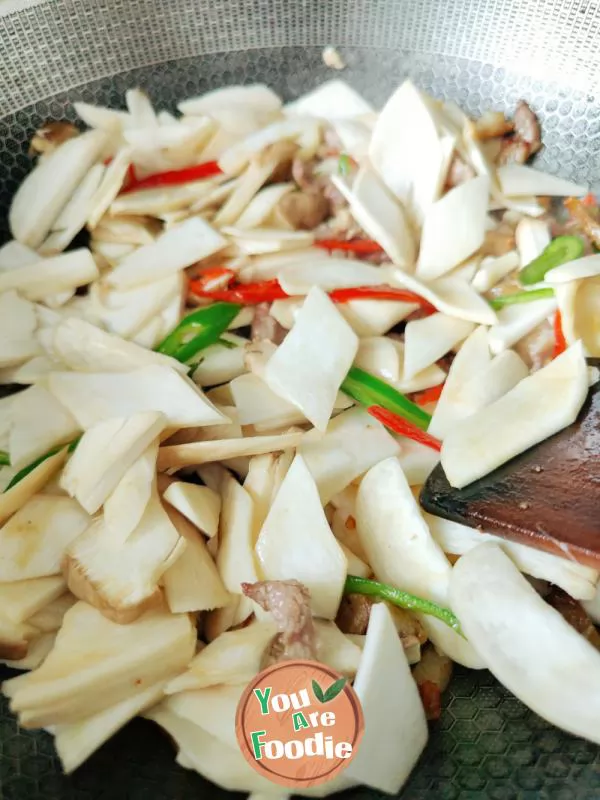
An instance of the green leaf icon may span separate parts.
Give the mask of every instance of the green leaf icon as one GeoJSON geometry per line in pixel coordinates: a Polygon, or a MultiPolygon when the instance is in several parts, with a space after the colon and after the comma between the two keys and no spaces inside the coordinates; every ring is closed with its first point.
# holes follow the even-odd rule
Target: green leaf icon
{"type": "Polygon", "coordinates": [[[333,683],[325,692],[324,697],[324,702],[328,702],[334,699],[340,694],[344,687],[347,681],[347,678],[340,678],[333,683]]]}
{"type": "Polygon", "coordinates": [[[325,697],[323,691],[317,681],[313,679],[312,682],[312,686],[313,692],[318,701],[322,703],[326,702],[325,697]]]}
{"type": "Polygon", "coordinates": [[[318,701],[322,703],[326,703],[334,699],[338,696],[343,689],[347,681],[347,678],[342,678],[335,681],[325,692],[315,680],[312,681],[312,686],[313,692],[318,701]]]}

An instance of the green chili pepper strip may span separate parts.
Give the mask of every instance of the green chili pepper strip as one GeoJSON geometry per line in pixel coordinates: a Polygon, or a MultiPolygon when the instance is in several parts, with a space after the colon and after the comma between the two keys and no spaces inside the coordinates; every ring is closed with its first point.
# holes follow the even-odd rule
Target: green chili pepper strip
{"type": "Polygon", "coordinates": [[[562,235],[552,240],[538,257],[525,266],[519,273],[519,279],[522,285],[533,285],[543,280],[547,272],[563,264],[576,259],[582,255],[584,247],[582,240],[576,236],[568,235],[562,235]]]}
{"type": "Polygon", "coordinates": [[[380,406],[404,418],[423,430],[427,430],[432,417],[422,409],[384,381],[357,367],[352,367],[341,385],[341,390],[365,407],[380,406]]]}
{"type": "Polygon", "coordinates": [[[555,296],[552,288],[541,288],[536,290],[526,291],[495,297],[489,301],[490,305],[497,310],[506,306],[532,302],[545,299],[550,299],[555,296]]]}
{"type": "Polygon", "coordinates": [[[4,466],[5,465],[10,465],[10,458],[9,454],[5,451],[0,450],[0,465],[4,466]]]}
{"type": "Polygon", "coordinates": [[[239,304],[224,302],[218,302],[209,306],[201,308],[184,318],[179,324],[163,341],[156,349],[160,352],[173,357],[184,364],[200,351],[218,340],[238,314],[241,308],[239,304]]]}
{"type": "Polygon", "coordinates": [[[416,596],[384,583],[356,576],[348,575],[344,587],[344,594],[360,594],[384,600],[404,609],[433,616],[443,622],[462,636],[462,630],[458,619],[451,610],[440,606],[435,603],[416,596]]]}
{"type": "Polygon", "coordinates": [[[338,170],[339,174],[343,176],[347,176],[350,172],[351,167],[351,163],[350,159],[348,155],[343,153],[339,156],[338,165],[338,170]]]}
{"type": "MultiPolygon", "coordinates": [[[[43,462],[57,453],[66,446],[62,445],[54,448],[36,459],[28,465],[21,469],[11,480],[4,491],[6,492],[17,484],[26,477],[43,462]]],[[[82,436],[80,436],[67,445],[68,453],[72,453],[76,448],[82,436]]]]}

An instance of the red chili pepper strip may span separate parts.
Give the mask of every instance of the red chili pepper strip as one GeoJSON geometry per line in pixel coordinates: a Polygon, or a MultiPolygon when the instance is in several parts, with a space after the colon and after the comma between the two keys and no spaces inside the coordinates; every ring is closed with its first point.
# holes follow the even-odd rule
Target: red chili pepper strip
{"type": "Polygon", "coordinates": [[[386,286],[380,286],[370,287],[360,287],[335,290],[329,293],[330,298],[335,302],[344,303],[349,301],[362,299],[387,300],[419,304],[422,308],[433,311],[437,310],[426,300],[420,296],[410,291],[402,289],[386,286]]]}
{"type": "Polygon", "coordinates": [[[155,174],[142,179],[136,180],[129,184],[124,191],[129,192],[161,187],[168,186],[175,186],[219,175],[222,171],[216,161],[210,161],[197,165],[177,170],[173,170],[155,174]]]}
{"type": "Polygon", "coordinates": [[[348,240],[341,240],[323,239],[314,241],[314,246],[328,250],[342,250],[362,255],[380,253],[384,252],[382,247],[378,243],[373,240],[364,240],[360,239],[348,240]]]}
{"type": "Polygon", "coordinates": [[[590,192],[582,198],[581,202],[584,206],[589,207],[595,207],[597,204],[597,200],[594,194],[590,192]]]}
{"type": "Polygon", "coordinates": [[[426,715],[427,720],[438,720],[441,716],[442,707],[441,702],[441,692],[439,686],[431,681],[426,681],[418,685],[418,688],[426,715]]]}
{"type": "Polygon", "coordinates": [[[220,301],[237,303],[247,305],[255,305],[265,302],[273,302],[280,299],[285,299],[290,297],[282,288],[276,279],[256,283],[242,284],[227,289],[205,290],[201,280],[196,279],[189,282],[189,290],[194,296],[220,301]]]}
{"type": "Polygon", "coordinates": [[[437,439],[419,428],[415,425],[404,418],[380,406],[369,406],[367,409],[368,413],[388,428],[398,434],[406,437],[437,451],[441,451],[441,442],[437,439]]]}
{"type": "Polygon", "coordinates": [[[444,386],[444,382],[438,385],[414,394],[412,400],[416,403],[421,406],[438,401],[442,393],[444,386]]]}
{"type": "Polygon", "coordinates": [[[553,358],[555,358],[564,352],[567,348],[567,343],[562,328],[562,320],[560,311],[557,310],[554,317],[554,340],[553,358]]]}

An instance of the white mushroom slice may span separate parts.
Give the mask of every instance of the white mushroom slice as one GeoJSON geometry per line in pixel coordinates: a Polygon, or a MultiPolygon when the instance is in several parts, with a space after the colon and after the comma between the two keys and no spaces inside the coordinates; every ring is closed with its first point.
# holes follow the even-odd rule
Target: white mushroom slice
{"type": "Polygon", "coordinates": [[[168,516],[185,543],[185,550],[165,572],[162,579],[168,606],[172,613],[199,612],[227,606],[232,599],[227,591],[203,538],[183,516],[173,508],[167,508],[168,516]]]}
{"type": "Polygon", "coordinates": [[[130,117],[128,113],[123,111],[78,101],[73,104],[74,109],[80,118],[87,125],[92,128],[96,128],[111,133],[120,133],[122,128],[126,126],[130,123],[130,117]]]}
{"type": "Polygon", "coordinates": [[[41,244],[74,191],[91,167],[99,158],[107,142],[107,135],[99,131],[90,131],[66,141],[53,152],[40,161],[20,185],[13,198],[9,214],[9,221],[13,237],[23,244],[35,248],[41,244]]]}
{"type": "Polygon", "coordinates": [[[206,442],[195,442],[191,444],[176,444],[161,448],[158,455],[158,466],[159,470],[196,466],[214,461],[224,461],[228,459],[259,455],[297,447],[305,435],[304,430],[297,433],[287,433],[271,436],[248,436],[242,439],[217,439],[206,442]]]}
{"type": "Polygon", "coordinates": [[[358,348],[358,338],[336,309],[334,305],[321,290],[315,287],[311,289],[297,318],[295,326],[268,362],[265,372],[265,381],[273,391],[298,407],[317,429],[325,430],[334,407],[339,388],[353,361],[358,348]]]}
{"type": "Polygon", "coordinates": [[[335,617],[340,601],[347,570],[346,559],[325,518],[316,484],[301,456],[297,455],[283,481],[261,530],[256,547],[256,552],[266,580],[282,580],[297,579],[309,589],[311,596],[311,603],[314,615],[331,619],[335,617]]]}
{"type": "Polygon", "coordinates": [[[338,79],[322,82],[316,89],[302,95],[292,102],[285,105],[283,110],[287,113],[312,116],[329,120],[347,119],[371,113],[373,109],[371,105],[346,82],[338,79]]]}
{"type": "Polygon", "coordinates": [[[80,535],[89,524],[90,518],[76,502],[67,497],[44,495],[37,495],[26,502],[0,530],[0,581],[12,582],[60,574],[61,562],[67,548],[76,537],[80,535]]]}
{"type": "MultiPolygon", "coordinates": [[[[361,482],[356,500],[356,527],[360,541],[377,579],[444,606],[448,606],[448,588],[452,567],[440,547],[432,537],[397,459],[388,458],[370,469],[361,482]]],[[[460,664],[476,669],[485,666],[471,645],[443,622],[425,614],[418,614],[431,641],[441,650],[460,664]]]]}
{"type": "Polygon", "coordinates": [[[177,106],[180,112],[186,115],[201,114],[210,114],[215,111],[234,106],[265,113],[275,113],[281,108],[281,100],[273,90],[264,84],[237,85],[224,87],[210,91],[202,95],[179,102],[177,106]]]}
{"type": "Polygon", "coordinates": [[[38,324],[35,308],[30,302],[22,298],[14,291],[7,291],[0,294],[0,367],[15,366],[39,354],[40,346],[34,335],[38,324]]]}
{"type": "Polygon", "coordinates": [[[244,758],[237,747],[230,747],[195,723],[178,716],[161,704],[144,715],[160,725],[175,742],[179,750],[176,761],[179,765],[188,769],[193,769],[213,784],[229,791],[250,792],[257,793],[273,800],[281,800],[282,793],[275,792],[272,782],[255,771],[244,758]]]}
{"type": "Polygon", "coordinates": [[[365,719],[365,733],[359,749],[343,775],[384,793],[397,794],[405,783],[427,743],[428,731],[422,703],[389,609],[381,602],[372,607],[361,661],[354,682],[354,690],[360,699],[365,719]],[[400,752],[394,748],[380,746],[383,741],[405,743],[400,752]]]}
{"type": "Polygon", "coordinates": [[[135,191],[124,193],[116,198],[110,206],[109,212],[111,216],[126,215],[146,215],[159,217],[169,213],[190,207],[209,195],[221,182],[221,178],[211,178],[180,185],[135,191]]]}
{"type": "Polygon", "coordinates": [[[2,610],[2,616],[17,624],[29,620],[32,616],[57,599],[66,592],[66,585],[62,576],[57,575],[0,584],[0,603],[2,610]]]}
{"type": "MultiPolygon", "coordinates": [[[[233,191],[218,211],[212,221],[213,225],[220,227],[227,225],[235,225],[238,220],[277,166],[279,159],[275,156],[265,156],[257,158],[251,160],[247,168],[240,178],[233,191]]],[[[242,229],[254,226],[242,225],[242,229]]]]}
{"type": "Polygon", "coordinates": [[[52,652],[38,669],[6,686],[11,695],[11,706],[19,715],[23,724],[34,727],[45,727],[80,721],[131,697],[132,685],[149,686],[169,678],[184,668],[193,654],[196,640],[195,627],[188,615],[174,615],[161,611],[147,614],[131,625],[119,625],[105,618],[95,609],[80,601],[66,615],[52,652]]]}
{"type": "Polygon", "coordinates": [[[163,495],[165,500],[184,516],[204,534],[210,538],[217,535],[221,505],[220,495],[207,486],[201,486],[180,481],[175,481],[168,486],[163,495]]]}
{"type": "Polygon", "coordinates": [[[275,122],[251,134],[243,140],[235,144],[223,153],[218,160],[219,167],[228,175],[238,175],[253,157],[269,146],[281,141],[293,140],[297,138],[308,130],[313,130],[318,123],[307,117],[297,117],[275,122]]]}
{"type": "Polygon", "coordinates": [[[17,660],[5,659],[0,660],[3,664],[11,669],[28,671],[36,669],[41,665],[53,648],[56,637],[54,633],[47,633],[39,636],[27,642],[27,653],[25,657],[17,660]]]}
{"type": "Polygon", "coordinates": [[[235,749],[238,747],[235,729],[236,710],[245,687],[243,683],[234,685],[213,686],[168,696],[162,705],[181,718],[189,721],[199,726],[217,740],[235,749]]]}
{"type": "Polygon", "coordinates": [[[474,413],[504,395],[529,374],[528,368],[519,356],[512,350],[504,351],[491,360],[485,328],[478,328],[461,347],[451,366],[442,394],[436,407],[428,431],[441,440],[451,430],[456,422],[474,413]]]}
{"type": "Polygon", "coordinates": [[[18,400],[11,405],[11,421],[9,437],[9,449],[12,467],[22,468],[54,448],[72,441],[80,431],[78,423],[65,407],[49,392],[42,386],[32,386],[18,395],[18,400]]]}
{"type": "Polygon", "coordinates": [[[343,490],[375,464],[382,460],[397,454],[400,448],[388,431],[362,408],[350,408],[330,421],[324,436],[316,437],[311,433],[306,436],[299,450],[317,486],[323,507],[330,502],[331,498],[343,490]]]}
{"type": "Polygon", "coordinates": [[[117,196],[130,169],[132,156],[132,148],[124,147],[119,150],[104,171],[101,181],[94,194],[89,201],[87,223],[90,230],[94,229],[117,196]]]}
{"type": "Polygon", "coordinates": [[[160,353],[153,352],[105,331],[85,321],[71,317],[63,320],[54,328],[49,355],[61,362],[71,370],[82,372],[128,372],[147,365],[159,365],[173,369],[183,374],[188,373],[186,365],[160,353]]]}
{"type": "Polygon", "coordinates": [[[95,424],[84,433],[75,451],[64,470],[60,482],[62,488],[71,496],[76,498],[82,506],[91,514],[95,513],[115,489],[127,471],[164,429],[166,421],[165,415],[155,411],[143,411],[126,418],[111,418],[95,424]]]}
{"type": "Polygon", "coordinates": [[[511,251],[499,257],[487,257],[482,260],[476,273],[471,282],[471,284],[476,291],[483,293],[488,291],[506,276],[518,268],[521,264],[517,251],[511,251]]]}
{"type": "Polygon", "coordinates": [[[248,340],[233,334],[226,333],[220,338],[232,346],[221,344],[212,345],[203,350],[201,356],[201,361],[192,374],[193,380],[199,387],[214,386],[232,381],[247,371],[244,363],[245,345],[248,344],[248,340]]]}
{"type": "Polygon", "coordinates": [[[262,659],[266,648],[277,632],[277,626],[271,621],[255,622],[245,627],[224,633],[209,644],[190,662],[187,672],[173,679],[166,687],[166,694],[171,694],[190,689],[197,689],[218,684],[233,685],[247,682],[259,672],[262,659]]]}
{"type": "Polygon", "coordinates": [[[145,610],[160,606],[161,597],[158,582],[170,565],[171,556],[177,547],[182,545],[178,532],[169,519],[154,488],[151,498],[137,527],[123,543],[119,531],[109,530],[102,518],[96,519],[85,532],[69,545],[64,567],[69,588],[74,595],[96,607],[110,619],[126,624],[136,620],[145,610]]]}
{"type": "Polygon", "coordinates": [[[242,213],[235,222],[236,227],[240,229],[250,229],[260,227],[268,219],[278,206],[280,200],[294,189],[294,183],[279,183],[277,184],[272,184],[260,190],[248,204],[242,213]]]}
{"type": "Polygon", "coordinates": [[[411,440],[406,437],[397,437],[400,447],[400,452],[397,457],[408,484],[412,487],[419,487],[423,485],[433,470],[439,462],[439,453],[432,448],[411,440]]]}
{"type": "MultiPolygon", "coordinates": [[[[67,455],[67,448],[63,448],[56,454],[44,459],[38,466],[12,486],[8,485],[0,495],[0,523],[5,521],[14,513],[25,505],[27,501],[43,488],[63,465],[67,455]]],[[[28,575],[24,577],[32,577],[28,575]]]]}
{"type": "Polygon", "coordinates": [[[561,614],[546,603],[497,545],[488,543],[479,546],[458,560],[451,582],[451,597],[465,633],[473,642],[496,678],[538,715],[573,734],[600,744],[598,721],[600,711],[600,698],[596,690],[600,677],[600,653],[566,621],[561,614]]]}
{"type": "MultiPolygon", "coordinates": [[[[255,537],[253,500],[249,493],[232,477],[227,477],[221,488],[222,503],[219,530],[219,546],[216,560],[217,568],[227,590],[234,594],[241,594],[241,586],[242,582],[255,583],[260,579],[257,568],[257,562],[254,551],[255,537]]],[[[243,621],[253,612],[255,605],[250,599],[244,596],[240,601],[236,614],[236,619],[243,621]]]]}
{"type": "Polygon", "coordinates": [[[130,720],[159,702],[163,695],[164,680],[140,691],[133,692],[131,696],[112,706],[80,721],[69,724],[55,726],[53,732],[54,744],[65,774],[70,774],[83,763],[130,720]]]}
{"type": "Polygon", "coordinates": [[[29,618],[28,623],[32,625],[44,633],[52,633],[58,631],[62,625],[64,616],[76,601],[74,596],[67,592],[47,605],[29,618]]]}
{"type": "Polygon", "coordinates": [[[487,301],[483,298],[465,281],[453,276],[444,276],[429,283],[423,282],[401,270],[390,271],[390,282],[415,293],[419,295],[429,302],[439,311],[450,316],[480,324],[493,325],[497,322],[496,314],[487,301]]]}
{"type": "Polygon", "coordinates": [[[127,127],[147,127],[152,128],[158,126],[158,121],[151,102],[147,94],[139,89],[128,89],[125,94],[125,98],[130,118],[130,125],[127,127]]]}
{"type": "Polygon", "coordinates": [[[41,259],[36,262],[14,269],[0,272],[0,292],[15,289],[25,297],[31,300],[43,300],[46,296],[70,290],[90,283],[100,276],[94,259],[89,250],[82,248],[46,259],[41,259]]]}
{"type": "Polygon", "coordinates": [[[398,381],[401,375],[400,354],[392,339],[385,337],[368,337],[360,339],[359,346],[354,365],[367,371],[387,381],[392,382],[398,381]]]}
{"type": "MultiPolygon", "coordinates": [[[[338,305],[338,309],[357,335],[362,337],[379,336],[384,334],[419,308],[418,304],[384,300],[352,300],[338,305]]],[[[271,314],[274,315],[275,302],[271,309],[271,314]]],[[[277,301],[283,303],[293,301],[277,301]]]]}
{"type": "Polygon", "coordinates": [[[509,164],[498,167],[497,173],[503,193],[508,196],[515,197],[526,195],[543,196],[583,196],[589,191],[589,187],[577,184],[559,177],[538,170],[528,166],[516,164],[509,164]]]}
{"type": "Polygon", "coordinates": [[[231,381],[230,386],[233,399],[238,412],[240,424],[268,426],[272,429],[277,429],[287,425],[292,425],[306,422],[306,417],[298,408],[273,392],[265,382],[257,375],[249,373],[240,376],[231,381]]]}
{"type": "Polygon", "coordinates": [[[183,274],[179,273],[133,289],[125,291],[109,290],[96,284],[91,286],[89,295],[91,307],[89,313],[89,320],[125,338],[132,338],[145,326],[159,316],[167,304],[174,302],[180,304],[183,292],[183,274]]]}
{"type": "Polygon", "coordinates": [[[64,251],[81,229],[85,226],[91,201],[101,182],[105,169],[104,164],[95,164],[88,172],[75,191],[55,222],[49,235],[38,249],[39,255],[50,256],[64,251]]]}
{"type": "Polygon", "coordinates": [[[421,319],[410,321],[406,326],[404,348],[404,369],[403,378],[408,379],[430,366],[464,340],[473,331],[474,327],[472,323],[440,313],[437,313],[421,319]]]}
{"type": "Polygon", "coordinates": [[[600,254],[594,254],[568,262],[547,272],[544,280],[549,283],[554,284],[560,284],[582,279],[600,277],[600,254]]]}
{"type": "Polygon", "coordinates": [[[314,285],[326,291],[361,286],[375,286],[386,283],[389,279],[389,275],[385,269],[371,265],[359,260],[325,257],[321,260],[312,259],[304,263],[287,266],[278,274],[279,283],[288,295],[306,295],[314,285]]]}
{"type": "Polygon", "coordinates": [[[224,226],[221,232],[234,239],[236,245],[241,252],[248,255],[275,253],[290,250],[300,250],[308,247],[314,242],[314,233],[309,231],[288,231],[276,228],[244,229],[231,226],[224,226]]]}
{"type": "Polygon", "coordinates": [[[406,206],[417,222],[421,223],[427,210],[438,197],[447,163],[447,156],[441,143],[435,118],[428,103],[410,80],[406,80],[389,99],[379,115],[373,131],[369,152],[371,162],[392,193],[406,206]]]}
{"type": "Polygon", "coordinates": [[[349,203],[351,212],[356,221],[367,233],[371,238],[378,242],[393,262],[403,268],[412,269],[416,255],[416,247],[413,235],[400,200],[392,196],[375,171],[364,165],[359,171],[351,187],[339,176],[332,176],[332,181],[349,203]]]}
{"type": "Polygon", "coordinates": [[[588,394],[588,372],[581,344],[576,343],[546,366],[520,382],[504,396],[454,426],[445,438],[441,453],[441,461],[451,486],[461,488],[482,477],[529,448],[571,424],[576,418],[588,394]]]}
{"type": "Polygon", "coordinates": [[[484,542],[491,542],[497,545],[506,553],[521,572],[536,578],[550,582],[560,587],[576,600],[589,600],[594,597],[599,574],[597,570],[557,555],[468,527],[458,523],[428,514],[423,514],[432,535],[446,553],[462,556],[484,542]]]}
{"type": "Polygon", "coordinates": [[[126,373],[84,373],[56,372],[49,375],[48,386],[51,393],[68,408],[84,430],[98,422],[117,417],[126,417],[141,411],[160,411],[166,415],[168,427],[179,428],[209,425],[229,421],[190,380],[168,367],[152,365],[126,373]]]}
{"type": "Polygon", "coordinates": [[[14,239],[7,242],[0,247],[0,271],[11,270],[33,263],[39,260],[39,253],[14,239]]]}
{"type": "Polygon", "coordinates": [[[500,309],[497,323],[490,327],[488,333],[488,340],[491,351],[495,354],[511,347],[532,331],[558,308],[556,298],[546,300],[537,300],[529,303],[517,304],[500,309]]]}
{"type": "Polygon", "coordinates": [[[568,344],[574,344],[577,340],[581,340],[586,356],[593,357],[600,355],[600,318],[598,314],[598,304],[600,300],[600,278],[591,279],[555,284],[555,295],[561,315],[561,322],[563,333],[568,344]]]}
{"type": "Polygon", "coordinates": [[[524,267],[540,256],[545,249],[550,244],[551,238],[551,234],[548,222],[536,219],[524,218],[516,225],[515,234],[517,249],[519,254],[520,262],[524,267]]]}
{"type": "Polygon", "coordinates": [[[113,491],[104,502],[104,520],[114,542],[123,543],[136,528],[141,520],[151,498],[156,472],[156,462],[158,450],[158,439],[154,439],[141,455],[126,470],[113,491]]]}
{"type": "Polygon", "coordinates": [[[485,234],[485,225],[490,185],[487,177],[479,176],[457,186],[429,207],[424,217],[417,271],[419,278],[432,280],[441,276],[462,262],[479,249],[483,242],[485,234]]]}
{"type": "Polygon", "coordinates": [[[125,289],[147,284],[177,272],[223,249],[227,244],[226,240],[200,217],[193,217],[166,231],[152,244],[138,249],[123,259],[120,263],[107,277],[108,284],[121,289],[125,289]]]}
{"type": "Polygon", "coordinates": [[[446,377],[446,372],[435,363],[419,371],[411,377],[406,377],[405,366],[405,355],[406,347],[405,342],[392,338],[392,342],[398,354],[400,369],[400,375],[398,380],[391,382],[398,391],[402,393],[407,393],[418,392],[438,385],[444,381],[446,377]]]}

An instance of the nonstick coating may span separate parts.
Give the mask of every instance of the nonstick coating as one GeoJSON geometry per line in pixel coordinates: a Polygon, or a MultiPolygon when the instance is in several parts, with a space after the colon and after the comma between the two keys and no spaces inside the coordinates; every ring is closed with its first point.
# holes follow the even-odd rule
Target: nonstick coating
{"type": "MultiPolygon", "coordinates": [[[[442,719],[430,727],[430,744],[400,797],[404,800],[598,800],[600,796],[600,748],[560,732],[532,713],[500,686],[488,672],[473,672],[458,668],[445,698],[442,719]]],[[[492,107],[510,110],[519,98],[526,97],[543,119],[545,150],[540,162],[549,170],[582,181],[596,183],[600,175],[600,121],[597,88],[587,74],[580,73],[575,88],[519,73],[519,59],[493,64],[485,60],[487,51],[473,47],[479,59],[446,54],[458,49],[432,39],[432,47],[410,47],[399,33],[396,45],[390,31],[369,42],[369,16],[384,13],[381,2],[348,3],[360,25],[359,4],[364,12],[366,29],[331,41],[363,43],[339,48],[349,67],[340,75],[378,105],[407,74],[435,96],[452,98],[473,114],[492,107]]],[[[226,84],[264,81],[288,99],[338,74],[324,68],[321,58],[322,33],[316,26],[296,37],[302,46],[252,47],[239,52],[213,52],[116,73],[108,63],[105,74],[113,76],[84,83],[73,74],[61,84],[77,87],[59,94],[44,95],[44,84],[27,73],[23,79],[28,89],[10,96],[17,111],[0,119],[0,242],[8,237],[6,213],[11,196],[29,167],[26,143],[38,124],[49,118],[74,118],[68,104],[77,98],[120,108],[126,87],[143,86],[158,106],[172,109],[178,99],[226,84]],[[19,105],[18,98],[31,98],[33,92],[36,103],[19,105]]],[[[137,719],[117,735],[71,777],[63,777],[48,733],[19,731],[3,700],[0,709],[0,800],[197,800],[198,796],[218,800],[229,795],[174,764],[174,750],[166,736],[150,723],[137,719]]],[[[0,53],[9,57],[15,48],[12,37],[25,35],[12,21],[3,28],[0,20],[0,53]]],[[[539,3],[541,25],[545,12],[552,17],[559,5],[580,14],[590,3],[548,3],[539,3]]],[[[516,14],[522,4],[474,2],[462,7],[485,6],[497,16],[499,7],[516,14]]],[[[9,87],[6,57],[0,65],[0,110],[9,87]]],[[[294,8],[299,20],[315,3],[275,3],[269,5],[294,8]]],[[[345,793],[346,798],[366,800],[377,794],[365,789],[345,793]]],[[[89,9],[93,4],[83,0],[73,3],[57,0],[56,6],[89,9]]],[[[454,13],[458,4],[439,1],[435,8],[454,13]]],[[[332,3],[341,25],[349,27],[338,2],[332,3]]],[[[279,18],[267,15],[265,21],[275,30],[279,18]]],[[[402,748],[402,742],[384,742],[381,747],[402,748]]],[[[14,61],[11,78],[19,77],[19,61],[14,61]]],[[[399,13],[416,4],[397,2],[399,13]]],[[[320,15],[326,14],[330,3],[320,1],[320,15]]],[[[422,3],[423,13],[431,13],[432,3],[422,3]]],[[[124,4],[116,0],[112,7],[123,10],[124,4]]],[[[0,679],[10,674],[0,667],[0,679]]],[[[270,3],[256,2],[262,10],[270,3]]],[[[50,75],[47,86],[56,86],[50,75]]],[[[32,36],[40,35],[33,25],[32,36]]]]}

